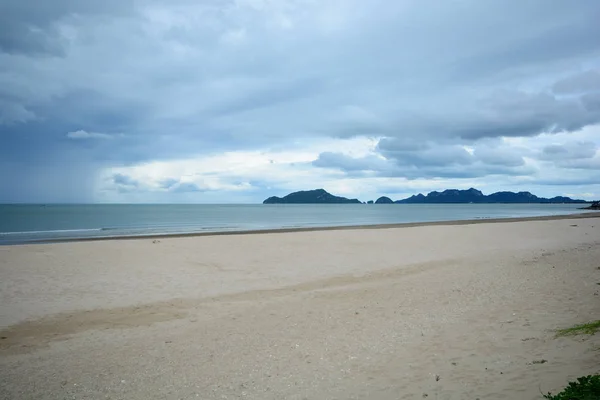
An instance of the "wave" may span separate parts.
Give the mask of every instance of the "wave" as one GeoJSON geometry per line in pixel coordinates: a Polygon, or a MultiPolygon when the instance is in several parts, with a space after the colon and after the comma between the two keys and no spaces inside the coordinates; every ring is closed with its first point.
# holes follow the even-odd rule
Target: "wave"
{"type": "Polygon", "coordinates": [[[225,225],[219,226],[206,226],[174,225],[171,226],[167,225],[150,226],[118,227],[105,227],[97,228],[75,229],[47,230],[23,231],[0,232],[0,237],[36,235],[53,236],[61,236],[67,234],[73,234],[75,238],[83,234],[92,234],[102,232],[121,231],[115,237],[134,235],[155,234],[165,233],[165,234],[207,231],[214,231],[238,229],[243,228],[239,226],[229,226],[225,225]]]}
{"type": "Polygon", "coordinates": [[[76,229],[54,230],[30,231],[6,232],[0,232],[0,236],[17,235],[21,235],[44,234],[49,234],[72,233],[96,232],[104,230],[102,228],[95,228],[93,229],[76,229]]]}

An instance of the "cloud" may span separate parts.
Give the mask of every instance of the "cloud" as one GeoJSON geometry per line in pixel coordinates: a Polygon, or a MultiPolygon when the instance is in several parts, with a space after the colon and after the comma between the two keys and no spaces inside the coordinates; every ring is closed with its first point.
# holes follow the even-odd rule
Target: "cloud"
{"type": "Polygon", "coordinates": [[[388,159],[393,159],[398,165],[421,166],[439,166],[462,165],[467,165],[473,163],[473,157],[464,147],[456,144],[446,145],[435,143],[431,143],[421,150],[416,150],[412,151],[389,149],[389,142],[384,142],[384,144],[378,146],[378,150],[388,159]]]}
{"type": "Polygon", "coordinates": [[[199,185],[191,182],[182,182],[178,179],[172,178],[167,178],[157,183],[158,187],[165,190],[176,193],[198,192],[205,191],[199,185]]]}
{"type": "Polygon", "coordinates": [[[405,143],[383,138],[370,154],[357,157],[342,153],[322,152],[312,164],[316,167],[339,170],[351,176],[364,178],[369,176],[392,177],[398,177],[410,180],[421,179],[448,178],[462,178],[483,177],[491,175],[501,175],[512,176],[527,175],[535,172],[535,167],[527,165],[523,157],[513,153],[520,148],[506,146],[500,147],[493,147],[489,144],[477,148],[473,150],[457,144],[443,144],[425,143],[418,149],[405,143]]]}
{"type": "Polygon", "coordinates": [[[75,0],[55,0],[50,3],[45,2],[32,4],[17,0],[4,0],[0,6],[0,25],[4,26],[0,33],[0,50],[10,54],[55,55],[65,56],[64,47],[68,44],[65,32],[61,31],[60,22],[66,20],[84,16],[91,17],[120,15],[127,10],[131,10],[132,1],[126,0],[107,0],[100,2],[83,2],[75,0]]]}
{"type": "Polygon", "coordinates": [[[425,141],[415,140],[415,138],[409,137],[385,138],[385,137],[379,140],[378,147],[380,151],[394,153],[403,153],[417,151],[422,151],[430,147],[429,143],[425,141]]]}
{"type": "MultiPolygon", "coordinates": [[[[568,177],[556,178],[540,179],[537,183],[541,185],[558,186],[579,186],[600,185],[600,178],[593,176],[595,177],[583,177],[585,178],[568,177]]],[[[595,198],[593,194],[584,197],[595,198]]]]}
{"type": "Polygon", "coordinates": [[[593,91],[600,91],[600,71],[596,70],[589,70],[573,76],[557,81],[552,88],[555,93],[560,94],[564,94],[583,93],[593,91]]]}
{"type": "Polygon", "coordinates": [[[32,182],[25,191],[17,181],[4,184],[13,199],[63,198],[51,187],[63,188],[62,177],[71,177],[74,185],[67,193],[74,198],[101,201],[216,201],[233,198],[256,202],[270,192],[329,185],[341,191],[376,191],[378,187],[420,186],[455,185],[491,176],[499,187],[547,181],[546,172],[559,176],[592,173],[599,157],[552,159],[542,151],[544,146],[565,145],[573,155],[578,142],[600,143],[591,132],[600,122],[600,93],[598,79],[600,25],[596,21],[600,6],[596,0],[581,0],[575,8],[569,3],[534,0],[509,6],[500,0],[440,4],[433,9],[416,0],[398,2],[354,0],[327,2],[300,0],[268,1],[108,0],[103,2],[6,0],[0,5],[0,155],[4,168],[19,169],[22,181],[32,182]],[[137,187],[115,183],[112,176],[120,173],[139,182],[137,187]],[[177,183],[162,187],[170,179],[191,184],[190,191],[176,192],[177,183]],[[73,179],[72,165],[86,173],[73,179]],[[55,172],[51,177],[43,173],[44,167],[55,172]]]}
{"type": "Polygon", "coordinates": [[[23,105],[14,103],[4,100],[0,99],[0,126],[26,122],[35,119],[34,113],[27,109],[23,105]]]}
{"type": "Polygon", "coordinates": [[[117,185],[134,187],[138,187],[140,183],[136,180],[126,175],[120,174],[115,174],[113,177],[113,182],[117,185]]]}
{"type": "Polygon", "coordinates": [[[600,108],[592,106],[589,98],[583,96],[579,98],[561,100],[547,93],[528,93],[507,91],[493,96],[485,100],[468,120],[453,122],[449,130],[449,136],[475,140],[483,138],[534,136],[544,133],[572,132],[580,129],[588,125],[592,125],[600,122],[600,108]]]}
{"type": "Polygon", "coordinates": [[[114,137],[110,135],[102,133],[92,132],[88,132],[84,130],[76,130],[78,131],[68,132],[66,135],[68,138],[77,140],[94,139],[110,139],[114,137]]]}
{"type": "Polygon", "coordinates": [[[379,172],[389,170],[392,166],[387,159],[373,155],[355,158],[345,154],[329,152],[323,152],[312,163],[315,167],[326,168],[337,168],[348,172],[357,171],[372,171],[379,172]]]}
{"type": "MultiPolygon", "coordinates": [[[[114,168],[108,171],[102,181],[101,193],[106,200],[112,199],[119,195],[119,185],[135,182],[154,199],[162,199],[162,195],[166,193],[178,194],[186,192],[201,192],[205,198],[210,198],[211,193],[230,193],[232,199],[244,197],[244,192],[261,199],[272,190],[293,190],[297,188],[311,189],[313,185],[325,184],[342,176],[337,172],[329,172],[325,174],[311,166],[311,162],[324,150],[334,146],[350,154],[359,155],[367,154],[374,145],[373,141],[361,139],[333,140],[329,139],[307,146],[298,146],[293,149],[265,151],[239,151],[213,154],[185,159],[166,161],[158,161],[114,168]],[[119,177],[116,183],[114,177],[119,177]]],[[[236,202],[228,197],[227,202],[236,202]]]]}
{"type": "Polygon", "coordinates": [[[587,159],[592,158],[596,155],[598,147],[595,143],[591,142],[571,142],[573,143],[555,144],[545,146],[542,150],[541,159],[550,160],[570,160],[587,159]]]}
{"type": "Polygon", "coordinates": [[[194,192],[202,192],[203,190],[197,185],[193,183],[189,183],[183,182],[184,183],[180,183],[171,189],[173,190],[172,191],[179,193],[194,192]]]}
{"type": "Polygon", "coordinates": [[[581,97],[581,100],[585,108],[591,112],[598,112],[600,109],[600,92],[595,92],[597,93],[590,93],[586,94],[581,97]]]}
{"type": "Polygon", "coordinates": [[[550,144],[543,147],[537,157],[540,160],[566,170],[586,170],[595,171],[600,170],[600,153],[598,150],[599,145],[591,141],[584,141],[578,142],[574,141],[560,144],[554,143],[550,144]]]}
{"type": "Polygon", "coordinates": [[[486,164],[510,167],[519,167],[524,165],[525,161],[523,157],[524,150],[515,147],[511,148],[507,146],[494,146],[484,145],[475,147],[473,154],[475,158],[486,164]]]}
{"type": "Polygon", "coordinates": [[[158,186],[163,189],[167,189],[166,190],[170,189],[179,183],[179,180],[174,178],[167,178],[163,180],[159,182],[158,181],[158,186]]]}

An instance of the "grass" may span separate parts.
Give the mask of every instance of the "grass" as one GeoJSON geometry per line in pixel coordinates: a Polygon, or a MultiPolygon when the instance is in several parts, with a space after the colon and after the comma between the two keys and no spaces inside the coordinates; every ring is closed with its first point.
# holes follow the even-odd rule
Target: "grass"
{"type": "Polygon", "coordinates": [[[596,400],[600,399],[600,375],[591,375],[578,378],[576,382],[570,382],[568,386],[561,392],[555,395],[549,394],[542,396],[546,399],[553,400],[596,400]]]}
{"type": "Polygon", "coordinates": [[[592,335],[596,333],[600,328],[600,320],[587,323],[573,326],[573,327],[558,330],[556,335],[557,337],[566,336],[582,335],[583,334],[592,335]]]}

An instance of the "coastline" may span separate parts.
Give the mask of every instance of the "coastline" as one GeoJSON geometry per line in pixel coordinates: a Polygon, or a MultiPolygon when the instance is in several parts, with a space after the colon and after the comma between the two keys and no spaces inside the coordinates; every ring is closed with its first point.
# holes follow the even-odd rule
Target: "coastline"
{"type": "Polygon", "coordinates": [[[380,224],[352,225],[277,228],[245,230],[213,231],[181,233],[116,236],[102,236],[75,238],[35,239],[24,242],[7,243],[0,246],[7,246],[22,245],[100,241],[123,240],[156,239],[215,236],[228,236],[282,233],[351,230],[368,230],[383,229],[406,228],[426,226],[437,226],[470,225],[486,223],[502,223],[536,221],[544,221],[570,219],[593,218],[600,218],[600,211],[593,210],[585,212],[569,214],[526,217],[488,218],[419,222],[380,224]]]}

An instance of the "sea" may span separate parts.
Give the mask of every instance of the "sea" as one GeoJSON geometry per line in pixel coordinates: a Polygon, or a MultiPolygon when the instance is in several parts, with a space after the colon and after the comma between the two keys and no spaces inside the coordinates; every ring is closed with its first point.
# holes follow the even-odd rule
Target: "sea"
{"type": "Polygon", "coordinates": [[[0,245],[58,241],[67,239],[104,238],[238,231],[249,231],[278,229],[389,224],[500,218],[545,216],[583,213],[582,204],[394,204],[378,205],[356,204],[330,204],[274,205],[252,204],[237,205],[229,204],[218,205],[194,204],[136,204],[28,205],[0,205],[0,245]]]}

